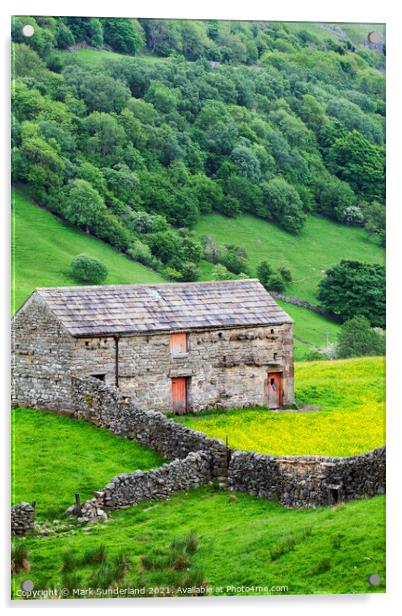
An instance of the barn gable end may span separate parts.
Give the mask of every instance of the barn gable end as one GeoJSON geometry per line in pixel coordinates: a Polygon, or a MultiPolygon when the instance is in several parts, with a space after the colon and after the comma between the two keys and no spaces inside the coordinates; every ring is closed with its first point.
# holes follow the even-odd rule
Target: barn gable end
{"type": "Polygon", "coordinates": [[[69,407],[71,384],[70,372],[72,351],[74,340],[40,295],[35,291],[14,317],[11,325],[12,345],[12,372],[11,387],[12,401],[14,405],[42,408],[49,408],[53,410],[68,411],[69,407]]]}

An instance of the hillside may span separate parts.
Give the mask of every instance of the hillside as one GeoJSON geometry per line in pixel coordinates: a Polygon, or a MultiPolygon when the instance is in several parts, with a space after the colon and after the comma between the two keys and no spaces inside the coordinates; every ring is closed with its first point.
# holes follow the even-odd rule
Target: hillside
{"type": "MultiPolygon", "coordinates": [[[[284,292],[317,304],[317,286],[327,269],[345,258],[370,263],[383,263],[385,211],[384,203],[385,47],[370,48],[366,45],[368,32],[375,30],[386,40],[382,25],[352,24],[195,21],[64,17],[17,17],[13,19],[13,177],[41,208],[16,203],[15,303],[18,307],[35,286],[74,283],[69,274],[70,261],[79,252],[90,252],[109,268],[108,283],[205,280],[218,277],[200,240],[209,235],[216,243],[221,276],[254,275],[263,259],[275,268],[287,268],[293,279],[284,292]],[[34,36],[28,39],[20,31],[25,22],[34,26],[34,36]],[[232,244],[233,255],[225,255],[224,244],[232,244]]],[[[296,358],[306,357],[314,345],[322,347],[334,341],[339,326],[309,311],[286,304],[285,309],[295,318],[296,358]]]]}
{"type": "Polygon", "coordinates": [[[108,267],[109,274],[105,284],[158,282],[163,281],[162,276],[138,263],[130,260],[107,244],[87,235],[75,228],[67,225],[45,210],[35,205],[20,188],[13,193],[13,309],[19,308],[35,288],[49,286],[64,286],[80,284],[71,276],[70,268],[73,257],[84,252],[99,259],[108,267]]]}
{"type": "MultiPolygon", "coordinates": [[[[86,253],[99,259],[107,266],[109,274],[105,284],[121,284],[163,282],[164,278],[156,272],[130,259],[112,248],[107,244],[68,225],[44,209],[36,206],[24,190],[16,188],[13,197],[13,266],[14,271],[13,284],[13,310],[18,309],[35,288],[43,286],[65,286],[79,284],[71,275],[70,270],[71,261],[76,254],[86,253]]],[[[316,346],[322,347],[335,340],[339,325],[303,308],[279,302],[295,321],[295,359],[303,359],[316,346]]],[[[206,273],[203,279],[212,279],[206,273]]]]}
{"type": "MultiPolygon", "coordinates": [[[[318,303],[316,292],[318,284],[323,277],[326,270],[343,259],[347,259],[384,264],[385,257],[384,250],[373,241],[368,239],[363,229],[354,227],[348,227],[332,221],[314,216],[309,217],[301,233],[295,237],[273,224],[249,215],[243,215],[229,219],[219,214],[204,215],[193,229],[198,237],[207,235],[212,237],[219,243],[235,243],[246,250],[252,276],[256,276],[256,269],[261,261],[266,260],[275,268],[283,266],[291,270],[293,282],[286,287],[286,293],[306,300],[314,304],[318,303]]],[[[201,267],[200,280],[210,279],[213,265],[204,261],[201,267]]]]}
{"type": "MultiPolygon", "coordinates": [[[[371,49],[364,43],[371,26],[334,24],[162,20],[65,17],[17,17],[13,19],[13,171],[15,180],[26,184],[37,202],[75,226],[88,231],[171,280],[197,280],[204,253],[190,231],[207,215],[217,212],[229,219],[251,214],[288,234],[288,245],[306,230],[315,214],[335,222],[348,230],[361,227],[384,243],[384,210],[385,48],[371,49]],[[22,23],[30,23],[35,30],[32,38],[23,37],[22,23]]],[[[355,238],[345,234],[345,245],[355,238]]]]}

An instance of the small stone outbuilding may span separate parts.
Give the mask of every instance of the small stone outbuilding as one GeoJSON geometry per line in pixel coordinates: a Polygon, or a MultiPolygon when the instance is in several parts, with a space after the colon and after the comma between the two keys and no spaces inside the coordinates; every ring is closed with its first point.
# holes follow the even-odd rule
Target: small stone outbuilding
{"type": "Polygon", "coordinates": [[[72,410],[71,393],[71,376],[95,376],[109,385],[115,385],[135,401],[139,408],[181,413],[196,412],[203,409],[260,406],[275,408],[292,405],[294,398],[292,319],[281,309],[258,280],[244,280],[188,283],[45,288],[37,289],[15,315],[12,326],[13,346],[12,396],[14,404],[68,412],[72,410]]]}

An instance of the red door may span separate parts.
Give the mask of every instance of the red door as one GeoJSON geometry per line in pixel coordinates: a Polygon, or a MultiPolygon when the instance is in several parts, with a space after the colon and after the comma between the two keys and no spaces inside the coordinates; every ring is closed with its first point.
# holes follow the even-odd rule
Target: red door
{"type": "Polygon", "coordinates": [[[173,410],[176,414],[181,415],[186,413],[187,407],[187,396],[186,377],[177,377],[171,379],[172,385],[172,404],[173,410]]]}
{"type": "Polygon", "coordinates": [[[281,372],[269,372],[267,381],[268,399],[268,408],[274,409],[280,407],[282,403],[282,397],[281,372]]]}

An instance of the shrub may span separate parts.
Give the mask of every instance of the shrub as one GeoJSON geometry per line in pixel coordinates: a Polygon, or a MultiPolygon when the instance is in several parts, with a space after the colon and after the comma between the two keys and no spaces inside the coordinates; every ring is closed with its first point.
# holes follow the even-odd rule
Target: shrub
{"type": "Polygon", "coordinates": [[[18,543],[17,545],[13,546],[12,550],[11,561],[11,567],[12,573],[18,573],[21,571],[30,571],[30,564],[28,560],[28,551],[26,546],[22,543],[18,543]]]}
{"type": "Polygon", "coordinates": [[[108,274],[108,271],[105,265],[97,259],[86,254],[82,254],[75,257],[71,263],[72,273],[77,280],[87,283],[101,284],[106,278],[108,274]]]}
{"type": "Polygon", "coordinates": [[[337,338],[337,353],[338,357],[343,358],[358,356],[372,356],[385,354],[385,336],[382,331],[371,327],[369,322],[366,318],[358,316],[345,322],[342,326],[337,338]]]}
{"type": "Polygon", "coordinates": [[[221,264],[216,264],[212,271],[212,276],[213,280],[231,280],[235,278],[234,274],[231,273],[225,266],[221,264]]]}
{"type": "Polygon", "coordinates": [[[128,251],[128,253],[134,260],[144,264],[145,265],[151,265],[153,262],[153,257],[150,249],[148,245],[140,241],[140,240],[136,240],[128,251]]]}
{"type": "Polygon", "coordinates": [[[282,293],[285,289],[285,285],[293,280],[291,273],[287,268],[281,267],[276,272],[266,261],[262,261],[257,268],[257,275],[260,281],[267,290],[282,293]]]}

